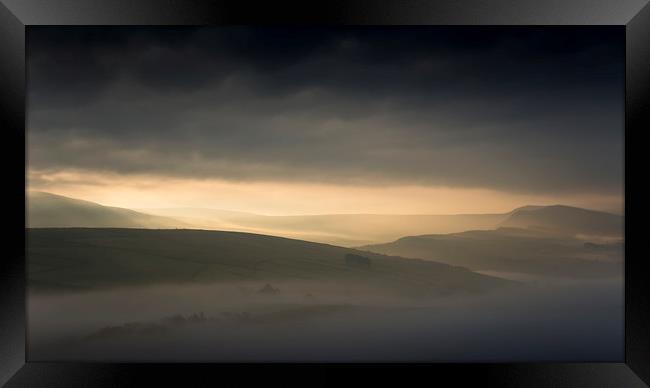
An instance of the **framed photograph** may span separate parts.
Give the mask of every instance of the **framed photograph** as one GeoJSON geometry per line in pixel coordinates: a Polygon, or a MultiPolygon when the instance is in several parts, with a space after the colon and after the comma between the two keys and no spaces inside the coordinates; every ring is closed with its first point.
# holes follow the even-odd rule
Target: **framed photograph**
{"type": "Polygon", "coordinates": [[[0,0],[1,100],[7,221],[2,265],[0,383],[12,387],[213,386],[234,380],[241,384],[383,383],[406,384],[420,380],[455,386],[544,387],[646,387],[650,379],[650,312],[647,259],[631,249],[642,245],[641,229],[631,225],[647,210],[643,177],[634,177],[645,144],[640,137],[649,124],[650,10],[646,0],[545,2],[473,1],[311,2],[303,5],[214,2],[0,0]]]}

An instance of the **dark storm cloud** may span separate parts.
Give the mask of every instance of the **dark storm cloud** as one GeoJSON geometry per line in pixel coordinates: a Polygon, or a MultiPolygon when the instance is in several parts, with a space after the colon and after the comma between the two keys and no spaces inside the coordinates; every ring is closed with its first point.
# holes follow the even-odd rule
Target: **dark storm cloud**
{"type": "Polygon", "coordinates": [[[271,179],[353,183],[414,183],[487,188],[521,192],[598,191],[611,192],[622,185],[624,38],[622,30],[608,27],[563,28],[450,28],[446,27],[340,28],[56,28],[29,28],[28,42],[29,94],[29,162],[32,169],[81,168],[122,172],[244,180],[271,179]]]}

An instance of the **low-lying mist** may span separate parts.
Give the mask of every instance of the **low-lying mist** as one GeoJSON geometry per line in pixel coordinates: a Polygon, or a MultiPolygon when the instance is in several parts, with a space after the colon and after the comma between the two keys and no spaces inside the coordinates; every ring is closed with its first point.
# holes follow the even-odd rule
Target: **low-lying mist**
{"type": "Polygon", "coordinates": [[[621,279],[537,284],[504,289],[484,294],[414,299],[343,283],[285,281],[268,284],[257,282],[236,282],[214,285],[176,285],[117,289],[92,292],[59,294],[31,293],[28,300],[29,346],[28,358],[32,361],[58,360],[97,361],[171,361],[182,362],[205,361],[303,361],[326,362],[349,361],[460,361],[496,362],[519,361],[620,361],[623,357],[623,288],[621,279]]]}

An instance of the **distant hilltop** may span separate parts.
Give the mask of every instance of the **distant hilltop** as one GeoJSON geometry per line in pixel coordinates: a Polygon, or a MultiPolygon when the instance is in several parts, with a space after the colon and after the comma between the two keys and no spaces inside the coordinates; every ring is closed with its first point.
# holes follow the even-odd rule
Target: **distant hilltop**
{"type": "Polygon", "coordinates": [[[147,214],[124,208],[105,206],[93,202],[42,192],[29,191],[27,195],[27,226],[32,228],[53,227],[112,227],[135,228],[160,228],[165,229],[170,228],[187,227],[190,226],[171,218],[147,214]]]}
{"type": "Polygon", "coordinates": [[[551,206],[528,206],[516,209],[499,226],[531,229],[569,235],[604,236],[621,237],[623,233],[623,217],[618,215],[597,211],[561,205],[553,205],[551,206]]]}

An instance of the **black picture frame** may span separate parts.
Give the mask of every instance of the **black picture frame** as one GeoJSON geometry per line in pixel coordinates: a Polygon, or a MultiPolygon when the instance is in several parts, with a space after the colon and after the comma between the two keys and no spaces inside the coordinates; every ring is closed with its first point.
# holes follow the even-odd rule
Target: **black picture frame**
{"type": "Polygon", "coordinates": [[[635,249],[644,247],[643,230],[632,226],[646,213],[648,197],[644,184],[643,168],[643,131],[650,128],[650,7],[647,0],[549,0],[545,1],[475,0],[426,1],[404,0],[378,1],[312,1],[299,3],[191,0],[185,2],[169,0],[0,0],[0,127],[2,131],[2,162],[5,202],[4,253],[0,261],[0,383],[10,387],[26,387],[193,386],[214,386],[231,381],[238,383],[293,383],[304,385],[315,383],[344,384],[377,382],[403,384],[453,382],[454,386],[477,384],[505,387],[643,387],[650,383],[650,290],[648,257],[635,254],[635,249]],[[25,141],[26,114],[25,31],[29,25],[195,25],[218,24],[268,24],[272,23],[501,25],[620,25],[626,32],[625,199],[625,361],[620,363],[422,364],[375,365],[309,364],[151,364],[51,363],[30,362],[26,361],[25,266],[25,141]]]}

